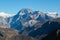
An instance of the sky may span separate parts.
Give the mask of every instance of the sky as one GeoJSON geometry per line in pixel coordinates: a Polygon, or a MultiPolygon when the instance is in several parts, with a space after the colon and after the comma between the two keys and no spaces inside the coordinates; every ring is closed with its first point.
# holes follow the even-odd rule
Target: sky
{"type": "Polygon", "coordinates": [[[0,12],[6,12],[7,13],[14,14],[19,13],[17,12],[23,8],[29,8],[33,10],[41,10],[43,12],[56,12],[60,13],[60,0],[0,0],[0,12]]]}

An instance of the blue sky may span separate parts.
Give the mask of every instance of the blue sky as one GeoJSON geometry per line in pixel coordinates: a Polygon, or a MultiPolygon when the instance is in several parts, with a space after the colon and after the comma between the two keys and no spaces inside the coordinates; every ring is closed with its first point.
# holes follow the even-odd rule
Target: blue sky
{"type": "Polygon", "coordinates": [[[20,9],[25,8],[29,8],[33,10],[40,10],[44,12],[46,12],[51,11],[60,13],[60,0],[0,0],[0,12],[5,12],[9,13],[13,14],[11,13],[16,14],[20,9]]]}

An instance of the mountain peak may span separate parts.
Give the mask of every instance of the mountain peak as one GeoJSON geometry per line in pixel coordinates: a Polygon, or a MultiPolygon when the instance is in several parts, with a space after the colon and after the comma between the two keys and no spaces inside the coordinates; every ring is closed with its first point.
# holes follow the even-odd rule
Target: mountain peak
{"type": "Polygon", "coordinates": [[[26,12],[32,12],[32,9],[26,8],[24,8],[19,11],[26,12]]]}
{"type": "Polygon", "coordinates": [[[28,8],[24,8],[22,9],[17,13],[20,15],[24,15],[26,13],[34,12],[30,9],[28,8]]]}

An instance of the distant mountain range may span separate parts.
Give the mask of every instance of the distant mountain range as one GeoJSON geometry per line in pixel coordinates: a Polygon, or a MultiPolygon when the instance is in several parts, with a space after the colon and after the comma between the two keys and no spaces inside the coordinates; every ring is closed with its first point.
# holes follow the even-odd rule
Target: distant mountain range
{"type": "Polygon", "coordinates": [[[0,22],[1,20],[0,24],[3,26],[4,25],[5,26],[9,25],[9,27],[13,28],[18,28],[18,30],[23,28],[19,26],[22,26],[26,27],[30,26],[30,27],[37,23],[38,22],[42,22],[46,20],[50,20],[55,19],[60,17],[60,14],[59,14],[55,12],[49,12],[45,13],[40,11],[34,11],[30,9],[26,8],[21,9],[16,15],[7,14],[3,12],[0,13],[0,22]],[[13,26],[14,26],[15,27],[13,27],[13,26]]]}
{"type": "Polygon", "coordinates": [[[48,20],[52,20],[58,18],[60,18],[60,14],[59,14],[55,12],[49,12],[45,13],[40,11],[34,11],[30,9],[26,8],[21,9],[16,15],[5,14],[7,13],[1,12],[0,15],[0,26],[3,28],[7,28],[5,27],[10,28],[11,28],[19,30],[24,30],[24,28],[29,27],[31,27],[37,23],[40,22],[41,24],[48,20]]]}

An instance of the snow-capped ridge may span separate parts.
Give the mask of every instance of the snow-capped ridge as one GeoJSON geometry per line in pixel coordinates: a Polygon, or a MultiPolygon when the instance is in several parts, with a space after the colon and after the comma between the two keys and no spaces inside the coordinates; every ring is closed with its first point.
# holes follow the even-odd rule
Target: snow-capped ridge
{"type": "Polygon", "coordinates": [[[60,13],[59,15],[57,12],[47,12],[47,15],[50,16],[54,18],[56,18],[60,17],[60,13]]]}
{"type": "Polygon", "coordinates": [[[10,17],[14,15],[15,14],[9,14],[4,12],[0,12],[0,16],[6,18],[6,17],[10,17]]]}

